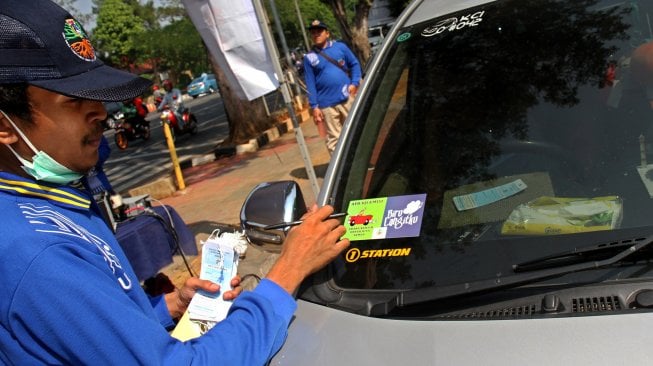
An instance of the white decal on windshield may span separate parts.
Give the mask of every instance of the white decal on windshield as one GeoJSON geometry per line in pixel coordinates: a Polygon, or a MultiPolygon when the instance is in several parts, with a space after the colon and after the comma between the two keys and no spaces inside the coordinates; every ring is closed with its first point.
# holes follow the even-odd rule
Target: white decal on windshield
{"type": "Polygon", "coordinates": [[[449,32],[457,31],[469,27],[473,27],[478,25],[483,19],[484,11],[480,11],[478,12],[459,17],[448,18],[444,20],[440,21],[434,25],[426,28],[421,32],[422,36],[427,37],[431,37],[442,33],[446,31],[449,32]]]}

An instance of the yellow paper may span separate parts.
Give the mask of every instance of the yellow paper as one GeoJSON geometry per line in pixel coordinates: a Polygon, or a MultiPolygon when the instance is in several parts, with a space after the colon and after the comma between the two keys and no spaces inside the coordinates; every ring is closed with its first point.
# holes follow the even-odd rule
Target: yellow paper
{"type": "Polygon", "coordinates": [[[185,312],[175,328],[171,331],[171,336],[181,341],[186,341],[200,336],[201,334],[200,326],[196,323],[191,321],[189,317],[188,312],[185,312]]]}
{"type": "Polygon", "coordinates": [[[544,196],[519,206],[513,210],[503,225],[501,233],[505,235],[549,235],[566,234],[616,229],[620,225],[622,216],[622,203],[620,198],[616,196],[611,196],[591,198],[565,198],[544,196]]]}

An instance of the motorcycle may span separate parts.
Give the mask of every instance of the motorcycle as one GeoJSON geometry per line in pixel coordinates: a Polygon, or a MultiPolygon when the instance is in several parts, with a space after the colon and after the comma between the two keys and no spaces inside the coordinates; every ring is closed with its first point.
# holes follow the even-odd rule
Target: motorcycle
{"type": "Polygon", "coordinates": [[[147,141],[150,137],[150,130],[149,121],[139,116],[128,118],[126,119],[123,111],[116,111],[108,122],[115,130],[114,138],[116,145],[119,149],[124,150],[128,148],[128,142],[139,138],[147,141]]]}
{"type": "Polygon", "coordinates": [[[180,127],[178,120],[177,113],[173,112],[179,107],[174,105],[172,109],[167,106],[165,106],[161,114],[161,124],[169,123],[173,141],[175,140],[177,136],[189,133],[194,136],[198,131],[198,124],[195,115],[186,107],[182,109],[181,114],[183,121],[183,127],[180,127]]]}

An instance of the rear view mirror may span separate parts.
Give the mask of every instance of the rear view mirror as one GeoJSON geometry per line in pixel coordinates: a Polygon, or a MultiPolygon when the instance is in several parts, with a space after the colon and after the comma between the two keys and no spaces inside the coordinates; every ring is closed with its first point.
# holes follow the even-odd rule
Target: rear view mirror
{"type": "Polygon", "coordinates": [[[263,230],[266,226],[300,219],[307,211],[305,202],[299,185],[293,181],[279,181],[258,184],[249,194],[242,207],[240,215],[241,227],[248,239],[252,244],[260,246],[265,250],[277,252],[281,250],[281,245],[285,239],[286,233],[289,227],[279,229],[263,230]]]}

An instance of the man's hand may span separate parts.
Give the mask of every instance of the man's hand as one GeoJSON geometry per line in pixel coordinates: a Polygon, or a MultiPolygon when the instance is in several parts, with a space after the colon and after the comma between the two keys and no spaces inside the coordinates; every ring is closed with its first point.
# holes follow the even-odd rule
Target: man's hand
{"type": "Polygon", "coordinates": [[[348,91],[351,98],[355,97],[357,92],[358,88],[356,85],[350,84],[348,88],[348,91]]]}
{"type": "Polygon", "coordinates": [[[279,257],[269,272],[266,277],[285,289],[290,294],[294,293],[304,279],[309,275],[319,270],[328,264],[349,246],[349,239],[340,239],[347,231],[338,219],[326,219],[333,211],[333,207],[327,206],[318,209],[315,205],[303,218],[303,223],[293,228],[289,232],[279,257]]]}
{"type": "Polygon", "coordinates": [[[313,119],[315,124],[319,124],[324,122],[324,116],[322,111],[318,108],[314,108],[313,111],[313,119]]]}
{"type": "MultiPolygon", "coordinates": [[[[164,298],[172,318],[175,319],[181,317],[186,310],[192,298],[199,289],[212,293],[214,293],[220,290],[220,286],[217,284],[207,280],[203,280],[196,277],[190,277],[185,282],[182,288],[177,289],[173,292],[166,294],[164,298]]],[[[238,275],[230,281],[231,290],[224,291],[223,298],[226,300],[234,300],[242,291],[240,284],[241,279],[238,275]]]]}

